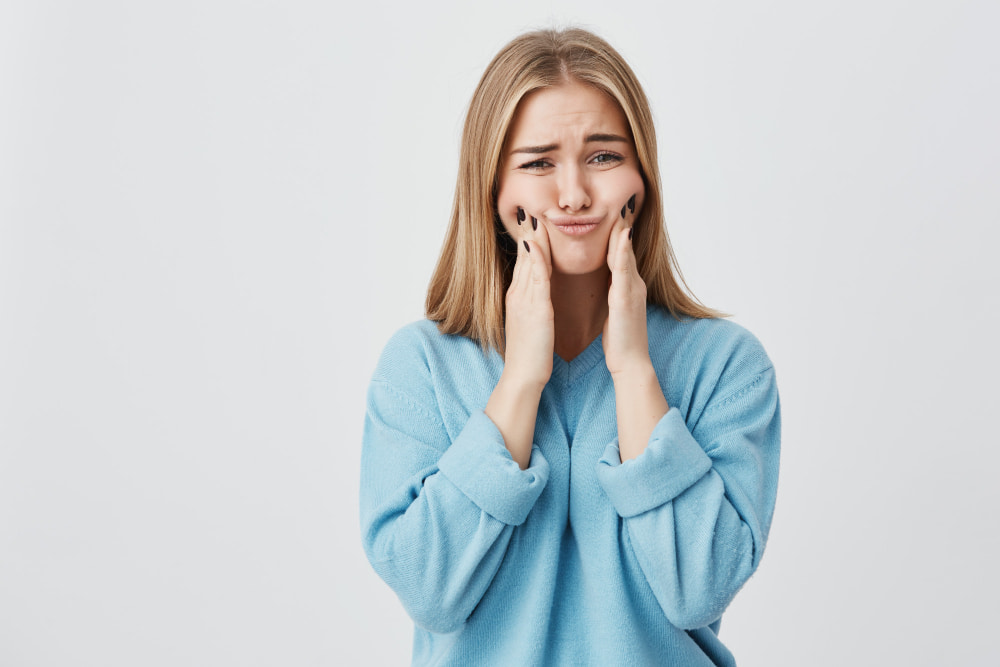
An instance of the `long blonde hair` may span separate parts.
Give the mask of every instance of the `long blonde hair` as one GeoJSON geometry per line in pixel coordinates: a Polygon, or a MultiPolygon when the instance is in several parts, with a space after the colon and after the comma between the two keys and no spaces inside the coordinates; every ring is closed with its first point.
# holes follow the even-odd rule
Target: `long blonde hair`
{"type": "Polygon", "coordinates": [[[504,229],[496,210],[497,178],[503,148],[513,116],[522,98],[534,90],[554,86],[572,79],[594,86],[616,100],[624,113],[632,133],[645,186],[645,200],[635,227],[634,248],[639,273],[647,287],[647,301],[665,307],[675,318],[682,314],[697,318],[729,316],[705,306],[693,297],[680,271],[664,225],[655,133],[648,101],[636,77],[620,55],[606,41],[583,29],[533,31],[515,38],[496,55],[486,69],[472,97],[463,130],[457,183],[450,224],[430,283],[425,305],[427,318],[437,322],[441,332],[466,336],[503,354],[505,347],[505,296],[511,280],[516,248],[504,229]]]}

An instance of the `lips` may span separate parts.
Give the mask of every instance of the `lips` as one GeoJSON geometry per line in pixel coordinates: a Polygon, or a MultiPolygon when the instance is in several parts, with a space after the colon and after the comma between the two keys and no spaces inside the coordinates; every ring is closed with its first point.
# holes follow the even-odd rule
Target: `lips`
{"type": "Polygon", "coordinates": [[[558,230],[569,235],[582,235],[587,233],[598,227],[598,223],[591,223],[589,224],[577,224],[555,225],[558,230]]]}
{"type": "Polygon", "coordinates": [[[578,217],[550,218],[549,221],[559,231],[572,236],[584,235],[597,228],[602,220],[601,216],[591,216],[587,217],[578,217]]]}

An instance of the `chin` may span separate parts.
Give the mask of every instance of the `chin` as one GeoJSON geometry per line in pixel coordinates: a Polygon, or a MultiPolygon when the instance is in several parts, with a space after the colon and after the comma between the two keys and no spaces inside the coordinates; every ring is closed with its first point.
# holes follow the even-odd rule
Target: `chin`
{"type": "Polygon", "coordinates": [[[571,257],[553,255],[552,261],[553,265],[553,271],[566,275],[585,275],[607,268],[607,259],[606,253],[596,257],[591,257],[569,256],[571,257]]]}

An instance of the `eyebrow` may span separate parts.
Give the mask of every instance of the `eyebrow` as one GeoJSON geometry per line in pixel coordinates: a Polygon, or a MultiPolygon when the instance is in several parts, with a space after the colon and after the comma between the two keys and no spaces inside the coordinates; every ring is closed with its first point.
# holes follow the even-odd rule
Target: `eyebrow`
{"type": "MultiPolygon", "coordinates": [[[[628,139],[619,135],[603,133],[597,133],[586,136],[585,143],[602,142],[619,142],[628,143],[628,139]]],[[[550,145],[531,146],[521,147],[511,151],[512,154],[520,153],[533,154],[540,154],[559,149],[559,144],[548,144],[550,145]]]]}

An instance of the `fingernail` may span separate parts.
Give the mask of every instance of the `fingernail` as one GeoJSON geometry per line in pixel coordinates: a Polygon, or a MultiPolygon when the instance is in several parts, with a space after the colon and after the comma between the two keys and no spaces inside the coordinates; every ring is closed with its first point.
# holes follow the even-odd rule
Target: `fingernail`
{"type": "Polygon", "coordinates": [[[517,210],[517,219],[519,226],[525,219],[525,214],[524,210],[520,207],[518,207],[517,210]]]}
{"type": "Polygon", "coordinates": [[[530,247],[525,239],[524,241],[523,239],[524,248],[525,246],[526,251],[530,253],[530,247]]]}
{"type": "Polygon", "coordinates": [[[533,230],[537,231],[537,227],[538,221],[533,215],[531,219],[532,221],[532,226],[533,230]]]}
{"type": "Polygon", "coordinates": [[[631,240],[632,238],[633,232],[633,228],[630,227],[628,233],[628,239],[631,240]]]}
{"type": "Polygon", "coordinates": [[[636,196],[634,193],[628,201],[627,205],[629,209],[629,211],[634,213],[635,209],[635,206],[636,196]]]}
{"type": "Polygon", "coordinates": [[[622,219],[624,219],[626,215],[626,206],[623,206],[621,210],[621,215],[622,219]]]}

